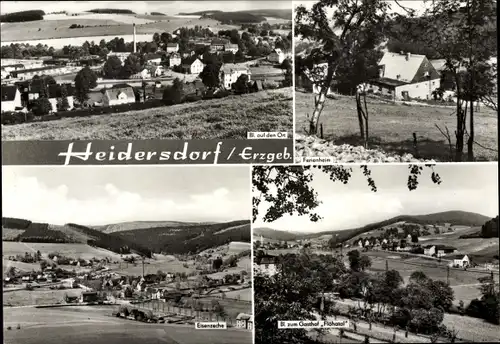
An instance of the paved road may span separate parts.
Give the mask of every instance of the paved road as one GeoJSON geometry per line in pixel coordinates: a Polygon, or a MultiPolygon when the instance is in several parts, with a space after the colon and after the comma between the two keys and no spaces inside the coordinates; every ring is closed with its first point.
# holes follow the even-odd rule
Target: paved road
{"type": "Polygon", "coordinates": [[[69,343],[82,344],[128,344],[143,343],[154,344],[158,343],[177,344],[251,344],[253,334],[249,331],[236,329],[220,330],[197,330],[192,326],[186,326],[163,324],[150,324],[121,319],[109,316],[111,309],[107,307],[71,307],[69,308],[38,309],[30,308],[4,309],[4,328],[11,326],[12,330],[4,330],[4,344],[65,344],[69,343]],[[16,329],[17,324],[21,324],[21,329],[16,329]]]}

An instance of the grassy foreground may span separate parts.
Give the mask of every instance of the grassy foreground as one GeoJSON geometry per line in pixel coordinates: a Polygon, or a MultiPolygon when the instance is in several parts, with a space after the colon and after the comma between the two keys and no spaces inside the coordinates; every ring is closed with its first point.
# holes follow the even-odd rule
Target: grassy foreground
{"type": "MultiPolygon", "coordinates": [[[[450,108],[423,106],[411,106],[400,104],[390,104],[367,98],[369,117],[369,133],[370,137],[369,148],[378,148],[390,153],[402,154],[409,153],[414,154],[412,133],[416,133],[420,158],[433,159],[440,161],[450,161],[450,149],[447,141],[435,125],[439,125],[443,130],[446,125],[450,131],[453,146],[455,142],[454,132],[456,128],[455,108],[450,108]]],[[[337,144],[343,144],[362,145],[359,132],[358,121],[355,98],[346,96],[337,96],[336,99],[327,99],[320,120],[324,129],[324,138],[333,141],[337,144]]],[[[477,160],[498,161],[498,142],[497,131],[498,115],[493,111],[483,106],[475,115],[475,141],[481,145],[475,144],[474,153],[477,160]]],[[[314,109],[314,95],[310,93],[296,92],[295,99],[296,133],[304,134],[308,124],[307,114],[311,115],[314,109]]],[[[465,144],[464,153],[468,150],[465,144]]]]}
{"type": "Polygon", "coordinates": [[[2,140],[63,140],[124,139],[246,139],[248,131],[262,132],[269,131],[279,131],[288,132],[290,136],[293,131],[292,88],[285,89],[271,90],[239,96],[231,96],[221,99],[214,99],[144,110],[105,115],[76,118],[65,118],[57,121],[39,122],[6,126],[2,126],[2,140]]]}

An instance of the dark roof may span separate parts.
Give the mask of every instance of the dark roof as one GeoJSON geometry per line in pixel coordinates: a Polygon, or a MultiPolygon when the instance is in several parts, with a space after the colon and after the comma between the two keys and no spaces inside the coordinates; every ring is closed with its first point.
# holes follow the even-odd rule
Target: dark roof
{"type": "Polygon", "coordinates": [[[196,56],[190,56],[192,57],[188,57],[181,60],[181,63],[182,65],[191,66],[196,59],[197,61],[198,57],[196,56]]]}
{"type": "Polygon", "coordinates": [[[178,43],[167,43],[167,47],[177,47],[178,45],[178,43]]]}
{"type": "Polygon", "coordinates": [[[276,264],[278,260],[278,257],[266,254],[265,255],[257,256],[256,259],[256,263],[260,265],[263,264],[276,264]]]}
{"type": "Polygon", "coordinates": [[[7,65],[1,66],[2,68],[15,67],[24,67],[24,64],[10,64],[12,65],[7,65]]]}
{"type": "Polygon", "coordinates": [[[211,42],[212,45],[222,45],[227,44],[227,41],[222,39],[216,38],[214,38],[211,42]]]}
{"type": "Polygon", "coordinates": [[[99,294],[95,291],[86,291],[82,292],[82,295],[95,295],[99,294]]]}
{"type": "Polygon", "coordinates": [[[16,73],[20,74],[32,72],[42,71],[54,69],[59,68],[61,67],[39,67],[41,68],[25,69],[16,71],[16,73]]]}
{"type": "Polygon", "coordinates": [[[15,98],[17,90],[17,87],[15,86],[1,86],[1,101],[13,101],[15,98]]]}
{"type": "Polygon", "coordinates": [[[149,53],[151,54],[147,54],[145,58],[147,60],[154,60],[152,59],[162,58],[162,55],[161,54],[153,53],[149,53]]]}
{"type": "Polygon", "coordinates": [[[407,82],[386,78],[378,78],[380,79],[375,79],[370,81],[371,84],[383,86],[388,86],[393,88],[396,87],[408,84],[407,82]]]}
{"type": "MultiPolygon", "coordinates": [[[[63,85],[56,84],[52,84],[47,86],[48,98],[57,98],[61,97],[61,86],[63,85]]],[[[39,93],[40,91],[41,85],[40,85],[34,84],[36,85],[30,85],[29,92],[30,93],[39,93]]],[[[74,96],[74,87],[69,84],[65,84],[68,96],[74,96]]]]}

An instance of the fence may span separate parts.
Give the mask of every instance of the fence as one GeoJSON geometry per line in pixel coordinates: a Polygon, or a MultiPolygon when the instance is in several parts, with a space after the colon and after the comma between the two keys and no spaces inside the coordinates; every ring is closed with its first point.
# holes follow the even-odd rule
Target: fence
{"type": "Polygon", "coordinates": [[[167,314],[172,313],[176,315],[194,317],[195,320],[200,321],[209,321],[207,322],[216,321],[222,321],[226,322],[228,327],[236,326],[236,319],[228,316],[222,316],[212,311],[204,311],[196,310],[192,308],[187,308],[175,306],[168,303],[157,300],[151,300],[149,301],[145,301],[132,304],[132,307],[136,307],[142,309],[150,310],[157,313],[163,314],[167,314]]]}

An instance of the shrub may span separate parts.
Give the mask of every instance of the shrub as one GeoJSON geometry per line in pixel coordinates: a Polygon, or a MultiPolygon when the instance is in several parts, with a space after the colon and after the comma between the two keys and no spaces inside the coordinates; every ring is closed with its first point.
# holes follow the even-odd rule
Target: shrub
{"type": "Polygon", "coordinates": [[[279,88],[279,84],[273,81],[267,81],[263,82],[263,88],[266,89],[275,89],[279,88]]]}

